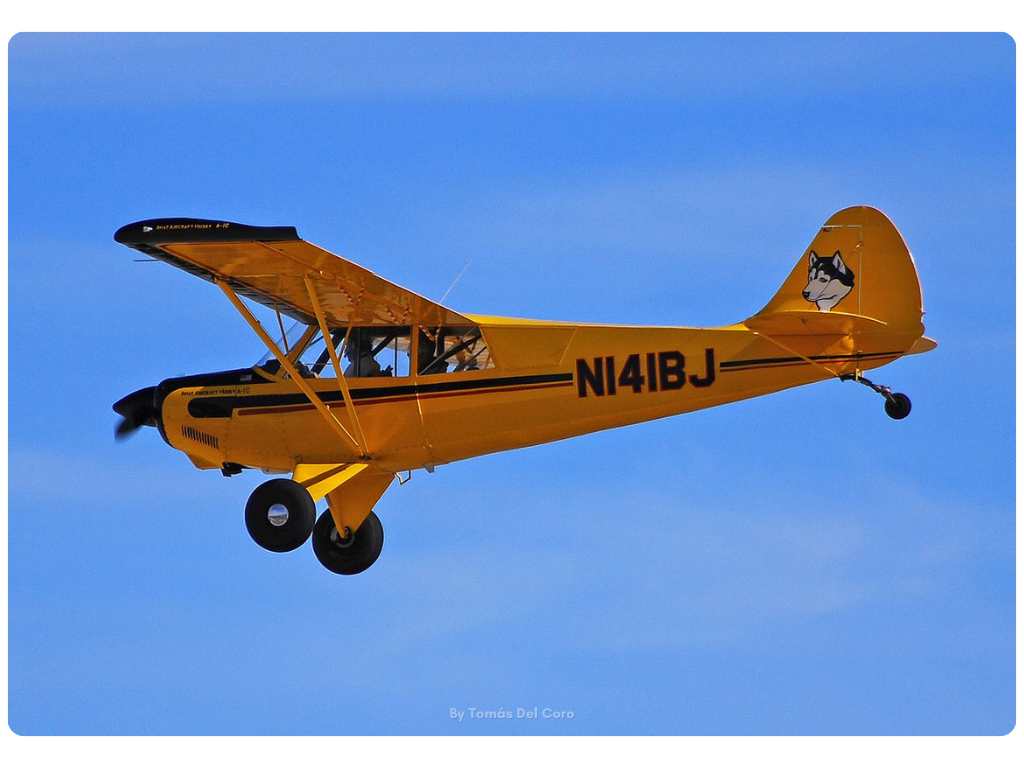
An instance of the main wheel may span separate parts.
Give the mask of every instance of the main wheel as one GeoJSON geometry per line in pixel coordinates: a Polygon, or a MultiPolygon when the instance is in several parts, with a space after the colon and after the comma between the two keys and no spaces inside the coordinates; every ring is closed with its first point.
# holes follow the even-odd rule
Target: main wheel
{"type": "Polygon", "coordinates": [[[910,414],[912,406],[909,397],[902,393],[892,393],[891,398],[886,398],[884,407],[886,413],[891,419],[900,420],[905,418],[910,414]]]}
{"type": "Polygon", "coordinates": [[[315,503],[307,490],[300,484],[290,479],[278,478],[266,482],[256,488],[249,498],[245,511],[245,523],[250,536],[261,547],[274,552],[289,552],[303,545],[313,531],[316,515],[315,503]]]}
{"type": "Polygon", "coordinates": [[[320,515],[313,530],[312,544],[315,555],[323,566],[334,573],[344,575],[353,575],[365,571],[376,561],[382,550],[384,539],[383,527],[378,517],[372,511],[355,532],[347,531],[347,535],[342,535],[338,531],[329,509],[320,515]]]}

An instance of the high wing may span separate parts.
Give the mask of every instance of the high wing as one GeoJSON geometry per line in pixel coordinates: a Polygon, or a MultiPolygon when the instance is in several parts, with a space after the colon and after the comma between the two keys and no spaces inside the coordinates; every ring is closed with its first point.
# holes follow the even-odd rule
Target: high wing
{"type": "Polygon", "coordinates": [[[305,280],[312,280],[325,318],[330,326],[365,325],[399,326],[419,324],[425,326],[470,326],[475,324],[465,317],[430,300],[384,279],[372,272],[301,239],[293,227],[257,227],[222,221],[178,218],[146,220],[124,226],[115,233],[116,241],[210,281],[223,281],[237,293],[306,324],[316,324],[316,316],[305,280]]]}

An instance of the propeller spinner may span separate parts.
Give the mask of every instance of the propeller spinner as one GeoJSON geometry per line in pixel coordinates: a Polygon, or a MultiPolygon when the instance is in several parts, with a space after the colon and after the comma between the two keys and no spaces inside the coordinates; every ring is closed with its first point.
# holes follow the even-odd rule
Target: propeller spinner
{"type": "Polygon", "coordinates": [[[112,406],[114,411],[120,415],[122,419],[115,428],[115,439],[124,440],[143,426],[157,427],[160,414],[155,402],[156,388],[151,386],[141,389],[122,398],[112,406]]]}

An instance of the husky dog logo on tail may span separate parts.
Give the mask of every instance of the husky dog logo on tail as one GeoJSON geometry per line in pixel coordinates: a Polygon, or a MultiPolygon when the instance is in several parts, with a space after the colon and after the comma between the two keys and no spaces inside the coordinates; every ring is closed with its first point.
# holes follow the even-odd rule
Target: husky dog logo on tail
{"type": "Polygon", "coordinates": [[[812,249],[809,256],[809,266],[808,283],[802,294],[807,301],[815,303],[819,311],[828,312],[850,293],[854,285],[854,274],[843,261],[839,250],[830,258],[819,257],[812,249]]]}

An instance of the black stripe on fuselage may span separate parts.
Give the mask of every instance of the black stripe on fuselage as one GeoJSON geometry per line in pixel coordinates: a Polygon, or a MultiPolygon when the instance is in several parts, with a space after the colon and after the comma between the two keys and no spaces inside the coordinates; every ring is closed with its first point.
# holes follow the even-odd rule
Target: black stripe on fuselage
{"type": "MultiPolygon", "coordinates": [[[[464,392],[469,392],[474,390],[516,388],[524,386],[557,383],[571,383],[574,377],[572,373],[561,373],[451,381],[349,389],[353,401],[464,392]]],[[[236,409],[304,405],[310,402],[304,393],[260,394],[236,396],[194,397],[188,404],[188,414],[194,418],[228,418],[236,409]]],[[[344,398],[340,390],[317,392],[324,404],[343,402],[344,398]]]]}
{"type": "Polygon", "coordinates": [[[841,355],[821,355],[802,357],[786,357],[723,361],[718,364],[722,371],[739,368],[763,367],[804,362],[837,362],[863,360],[884,357],[890,357],[903,354],[902,350],[889,352],[869,353],[860,353],[841,355]]]}

